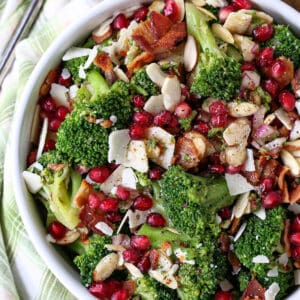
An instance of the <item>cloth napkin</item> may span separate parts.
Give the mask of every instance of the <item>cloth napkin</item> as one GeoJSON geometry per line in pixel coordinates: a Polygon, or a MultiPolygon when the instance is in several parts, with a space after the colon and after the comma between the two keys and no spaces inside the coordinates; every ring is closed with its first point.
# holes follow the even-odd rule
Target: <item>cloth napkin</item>
{"type": "MultiPolygon", "coordinates": [[[[76,299],[55,277],[49,270],[37,253],[30,241],[24,227],[15,201],[11,179],[13,175],[10,166],[12,159],[10,155],[10,128],[13,121],[14,109],[18,102],[24,86],[35,65],[57,35],[103,0],[46,0],[41,12],[28,37],[19,43],[16,49],[16,59],[12,70],[3,84],[0,96],[0,187],[2,187],[0,191],[2,200],[0,210],[0,300],[30,299],[54,300],[52,299],[67,300],[76,299]]],[[[29,0],[0,0],[0,56],[19,21],[29,4],[29,0]]]]}

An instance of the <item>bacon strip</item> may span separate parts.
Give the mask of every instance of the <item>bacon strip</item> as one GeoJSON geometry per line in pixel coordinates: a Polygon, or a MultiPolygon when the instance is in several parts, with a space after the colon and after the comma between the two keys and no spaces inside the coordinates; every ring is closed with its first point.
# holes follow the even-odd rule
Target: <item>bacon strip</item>
{"type": "Polygon", "coordinates": [[[94,60],[93,63],[98,67],[104,72],[108,72],[112,70],[113,68],[113,64],[111,60],[109,55],[107,53],[103,52],[102,52],[98,54],[97,55],[94,60]]]}
{"type": "Polygon", "coordinates": [[[256,279],[252,279],[249,283],[244,292],[241,299],[244,300],[253,300],[251,299],[260,300],[265,300],[265,289],[256,279]]]}
{"type": "Polygon", "coordinates": [[[142,53],[133,59],[133,61],[128,64],[127,67],[128,70],[127,75],[130,78],[132,74],[135,70],[139,69],[145,65],[151,63],[153,60],[154,62],[155,57],[152,53],[148,52],[144,52],[142,53]]]}

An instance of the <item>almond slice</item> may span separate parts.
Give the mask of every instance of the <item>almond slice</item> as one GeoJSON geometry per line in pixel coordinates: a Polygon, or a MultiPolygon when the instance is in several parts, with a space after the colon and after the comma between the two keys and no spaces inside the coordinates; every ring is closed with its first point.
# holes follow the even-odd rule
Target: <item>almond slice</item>
{"type": "Polygon", "coordinates": [[[233,12],[229,14],[224,24],[224,28],[228,29],[231,33],[244,34],[246,33],[248,28],[250,25],[252,20],[252,16],[244,13],[238,12],[233,12]]]}
{"type": "Polygon", "coordinates": [[[281,158],[285,166],[289,168],[290,170],[291,175],[296,177],[297,176],[299,175],[300,171],[300,167],[297,161],[291,153],[285,150],[282,150],[280,153],[281,158]]]}
{"type": "Polygon", "coordinates": [[[192,2],[195,6],[199,8],[200,7],[202,7],[206,5],[206,1],[204,0],[192,0],[192,2]]]}
{"type": "Polygon", "coordinates": [[[206,9],[202,7],[197,7],[199,10],[207,16],[209,20],[217,20],[217,18],[213,13],[206,9]]]}
{"type": "Polygon", "coordinates": [[[119,258],[118,254],[114,253],[110,253],[101,259],[100,261],[93,272],[93,280],[96,281],[101,281],[106,279],[111,276],[111,275],[115,269],[116,269],[118,264],[119,258]]]}
{"type": "Polygon", "coordinates": [[[127,83],[129,83],[129,79],[123,70],[118,66],[117,65],[114,69],[114,71],[116,75],[118,78],[119,79],[127,83]]]}
{"type": "Polygon", "coordinates": [[[170,274],[163,272],[159,270],[150,270],[149,273],[150,276],[159,282],[163,284],[172,289],[177,289],[178,285],[178,284],[174,276],[170,274]]]}
{"type": "Polygon", "coordinates": [[[150,79],[156,84],[160,87],[162,87],[166,78],[167,78],[167,74],[162,71],[160,67],[157,63],[152,63],[146,66],[146,72],[150,79]]]}
{"type": "Polygon", "coordinates": [[[300,139],[293,141],[289,141],[285,143],[284,148],[288,151],[296,151],[300,150],[300,139]]]}
{"type": "Polygon", "coordinates": [[[58,240],[55,241],[56,244],[62,245],[66,245],[70,244],[74,242],[80,237],[80,233],[76,230],[70,230],[72,231],[68,231],[66,235],[62,238],[58,240]]]}
{"type": "Polygon", "coordinates": [[[175,21],[179,22],[183,21],[185,13],[185,9],[184,0],[174,0],[175,4],[176,3],[179,10],[179,12],[178,19],[175,21]]]}
{"type": "Polygon", "coordinates": [[[251,131],[251,127],[248,120],[246,119],[238,119],[230,124],[225,130],[223,133],[223,137],[226,143],[230,146],[236,145],[247,144],[247,140],[251,131]]]}
{"type": "Polygon", "coordinates": [[[239,102],[241,103],[235,102],[230,102],[228,105],[229,112],[230,116],[237,117],[245,117],[253,115],[254,113],[258,111],[259,108],[260,107],[255,104],[248,102],[239,102]]]}
{"type": "Polygon", "coordinates": [[[234,44],[234,40],[233,36],[230,31],[221,25],[217,23],[213,23],[211,28],[213,32],[214,35],[222,40],[227,43],[234,44]]]}
{"type": "Polygon", "coordinates": [[[154,115],[156,115],[158,114],[165,109],[165,107],[163,101],[163,96],[161,95],[154,95],[156,96],[151,96],[147,101],[144,106],[144,110],[149,112],[154,115]]]}
{"type": "Polygon", "coordinates": [[[165,108],[170,111],[173,112],[175,109],[176,105],[180,102],[181,98],[181,88],[180,83],[177,77],[175,76],[168,76],[165,80],[162,87],[161,91],[163,96],[164,104],[165,108]]]}
{"type": "Polygon", "coordinates": [[[102,43],[103,41],[112,35],[112,28],[111,23],[113,22],[113,18],[110,18],[102,23],[101,25],[92,32],[92,39],[98,44],[102,43]]]}
{"type": "Polygon", "coordinates": [[[183,60],[185,68],[187,72],[191,72],[193,70],[197,63],[198,57],[198,51],[197,47],[196,42],[193,36],[190,35],[189,34],[185,45],[184,52],[183,60]]]}

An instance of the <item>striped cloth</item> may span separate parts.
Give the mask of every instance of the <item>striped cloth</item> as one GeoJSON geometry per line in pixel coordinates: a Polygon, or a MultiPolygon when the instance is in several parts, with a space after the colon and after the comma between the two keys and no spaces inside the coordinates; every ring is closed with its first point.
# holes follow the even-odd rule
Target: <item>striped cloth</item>
{"type": "MultiPolygon", "coordinates": [[[[63,287],[49,270],[36,252],[27,235],[20,217],[14,196],[11,179],[13,175],[10,171],[11,153],[10,148],[9,133],[15,107],[25,84],[29,76],[40,57],[58,34],[75,20],[79,18],[102,0],[47,0],[44,5],[38,19],[31,30],[29,37],[19,43],[16,50],[16,60],[12,71],[3,84],[0,96],[0,187],[2,187],[0,191],[2,198],[0,212],[0,300],[30,299],[54,300],[52,299],[66,300],[76,299],[67,289],[63,287]]],[[[29,0],[0,0],[0,56],[6,44],[27,7],[30,2],[29,0]]]]}

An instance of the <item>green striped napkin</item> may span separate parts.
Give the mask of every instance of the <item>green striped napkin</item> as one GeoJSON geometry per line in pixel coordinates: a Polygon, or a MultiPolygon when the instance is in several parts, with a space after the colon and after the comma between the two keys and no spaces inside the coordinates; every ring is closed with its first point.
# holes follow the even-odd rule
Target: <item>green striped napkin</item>
{"type": "MultiPolygon", "coordinates": [[[[36,252],[27,235],[20,217],[14,196],[11,179],[13,175],[10,169],[11,156],[9,136],[15,106],[30,74],[41,56],[59,33],[73,22],[103,0],[47,0],[39,17],[31,31],[29,37],[19,43],[16,50],[16,60],[12,71],[7,77],[3,84],[0,96],[0,186],[4,185],[1,191],[0,226],[0,300],[31,299],[54,300],[52,299],[66,300],[77,299],[63,287],[49,270],[36,252]]],[[[26,9],[30,1],[26,0],[0,0],[0,33],[1,39],[0,56],[5,46],[18,22],[26,9]]]]}

